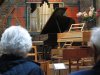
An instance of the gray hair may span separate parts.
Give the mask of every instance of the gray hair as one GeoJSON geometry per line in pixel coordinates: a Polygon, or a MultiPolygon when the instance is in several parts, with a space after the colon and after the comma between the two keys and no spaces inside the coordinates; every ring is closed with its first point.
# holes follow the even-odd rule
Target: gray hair
{"type": "Polygon", "coordinates": [[[27,54],[30,50],[32,46],[32,41],[31,37],[28,32],[27,30],[20,26],[12,26],[8,28],[7,28],[2,35],[0,44],[1,44],[2,49],[3,51],[2,52],[6,54],[12,54],[20,56],[23,56],[27,54]]]}
{"type": "Polygon", "coordinates": [[[98,52],[99,55],[100,53],[100,27],[95,27],[97,28],[93,28],[91,35],[90,42],[94,44],[98,52]]]}

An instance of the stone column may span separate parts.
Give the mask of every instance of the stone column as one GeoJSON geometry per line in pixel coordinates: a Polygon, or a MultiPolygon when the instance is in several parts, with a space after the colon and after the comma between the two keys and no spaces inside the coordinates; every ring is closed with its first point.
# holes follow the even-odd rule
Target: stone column
{"type": "MultiPolygon", "coordinates": [[[[96,0],[96,9],[100,9],[100,0],[96,0]]],[[[99,25],[100,27],[100,17],[98,17],[97,20],[97,27],[99,25]]]]}

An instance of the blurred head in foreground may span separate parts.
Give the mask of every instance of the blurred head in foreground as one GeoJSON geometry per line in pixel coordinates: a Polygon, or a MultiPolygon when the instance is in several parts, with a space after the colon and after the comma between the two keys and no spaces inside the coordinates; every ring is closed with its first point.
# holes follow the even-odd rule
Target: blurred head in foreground
{"type": "Polygon", "coordinates": [[[97,28],[93,28],[91,35],[90,41],[91,43],[91,47],[93,48],[94,52],[94,57],[96,58],[94,58],[97,63],[100,59],[100,27],[97,28]]]}
{"type": "Polygon", "coordinates": [[[26,55],[30,50],[32,46],[32,42],[31,37],[26,29],[20,26],[10,26],[10,27],[6,29],[2,35],[1,40],[0,44],[1,43],[2,50],[2,54],[13,54],[13,55],[25,57],[26,55]]]}

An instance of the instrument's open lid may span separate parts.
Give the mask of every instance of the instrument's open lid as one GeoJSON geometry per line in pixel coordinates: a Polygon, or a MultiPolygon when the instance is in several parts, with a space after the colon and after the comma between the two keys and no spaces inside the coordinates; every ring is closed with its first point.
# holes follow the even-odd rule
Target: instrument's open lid
{"type": "Polygon", "coordinates": [[[66,16],[63,16],[66,10],[66,8],[56,8],[55,11],[54,11],[49,19],[41,32],[41,34],[51,33],[55,33],[62,32],[64,31],[66,26],[64,26],[64,22],[66,22],[66,16]]]}

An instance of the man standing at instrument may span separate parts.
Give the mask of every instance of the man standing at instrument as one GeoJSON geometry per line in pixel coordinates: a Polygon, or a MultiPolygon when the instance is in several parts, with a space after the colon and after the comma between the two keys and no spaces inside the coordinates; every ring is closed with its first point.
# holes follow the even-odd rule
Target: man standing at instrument
{"type": "Polygon", "coordinates": [[[95,63],[96,63],[92,69],[87,70],[83,70],[75,72],[73,72],[69,75],[100,75],[100,27],[96,28],[94,28],[92,32],[90,40],[92,49],[94,53],[94,59],[95,63]]]}

